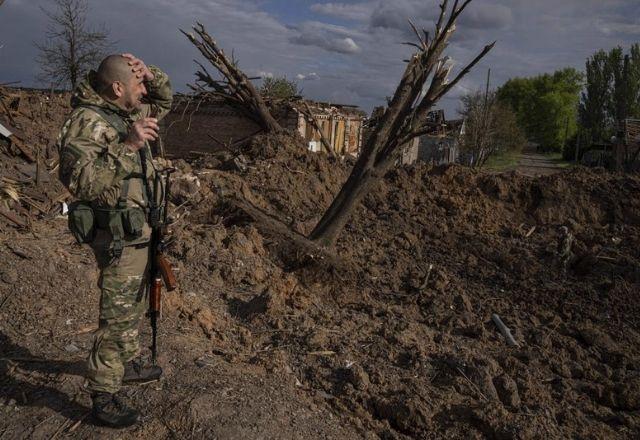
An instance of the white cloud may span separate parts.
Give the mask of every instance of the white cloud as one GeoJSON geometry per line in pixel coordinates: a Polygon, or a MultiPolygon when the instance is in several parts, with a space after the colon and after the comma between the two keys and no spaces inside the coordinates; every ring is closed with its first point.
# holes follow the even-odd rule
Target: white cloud
{"type": "Polygon", "coordinates": [[[307,46],[315,46],[331,52],[335,52],[343,54],[353,54],[359,52],[360,48],[352,38],[353,32],[343,27],[315,21],[307,21],[294,28],[297,34],[290,38],[290,41],[295,44],[307,46]]]}
{"type": "Polygon", "coordinates": [[[312,73],[304,74],[300,73],[296,75],[296,79],[300,81],[314,81],[319,79],[320,78],[318,74],[314,72],[310,72],[312,73]]]}

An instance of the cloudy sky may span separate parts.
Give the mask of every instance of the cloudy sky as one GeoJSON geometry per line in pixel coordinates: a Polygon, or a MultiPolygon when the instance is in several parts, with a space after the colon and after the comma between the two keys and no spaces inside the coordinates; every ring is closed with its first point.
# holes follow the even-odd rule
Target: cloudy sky
{"type": "MultiPolygon", "coordinates": [[[[438,10],[436,0],[360,0],[356,1],[286,0],[89,0],[89,22],[93,25],[106,24],[117,51],[130,51],[150,64],[158,65],[170,75],[177,91],[185,91],[195,72],[194,58],[199,58],[199,53],[177,29],[187,30],[198,20],[229,54],[233,48],[241,67],[250,75],[286,76],[297,81],[306,97],[332,102],[359,105],[367,111],[385,102],[385,97],[392,94],[404,68],[403,60],[410,54],[410,48],[399,43],[413,39],[406,19],[430,30],[438,10]]],[[[489,42],[497,40],[497,46],[470,75],[440,103],[450,117],[454,117],[460,95],[483,88],[488,68],[492,69],[492,86],[498,86],[510,77],[534,75],[569,66],[583,70],[585,59],[598,49],[609,49],[618,45],[628,48],[630,44],[640,41],[640,0],[474,0],[460,19],[456,34],[447,52],[459,66],[471,59],[489,42]]],[[[5,0],[0,9],[0,83],[19,80],[23,86],[39,86],[34,77],[38,73],[33,42],[42,40],[48,20],[39,7],[51,8],[52,0],[5,0]]]]}

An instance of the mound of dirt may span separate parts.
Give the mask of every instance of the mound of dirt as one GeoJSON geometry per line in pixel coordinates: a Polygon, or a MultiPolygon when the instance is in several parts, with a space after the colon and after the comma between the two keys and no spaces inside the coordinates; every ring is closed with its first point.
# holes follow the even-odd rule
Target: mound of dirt
{"type": "MultiPolygon", "coordinates": [[[[456,166],[437,168],[420,166],[394,169],[366,199],[340,237],[336,252],[349,269],[336,276],[319,276],[317,267],[300,268],[286,274],[292,281],[283,285],[280,277],[288,270],[274,250],[280,237],[244,233],[251,243],[242,252],[246,258],[256,253],[251,247],[260,246],[259,259],[269,262],[270,270],[255,262],[249,272],[239,269],[240,278],[216,264],[224,286],[259,285],[238,318],[253,326],[264,326],[278,330],[270,338],[258,337],[258,344],[284,345],[306,385],[323,394],[337,411],[344,411],[372,432],[420,438],[430,433],[458,437],[478,435],[528,438],[541,434],[556,437],[639,432],[634,410],[633,378],[638,375],[638,305],[632,294],[638,287],[640,267],[637,249],[640,220],[639,177],[579,169],[541,178],[530,178],[516,174],[489,175],[456,166]],[[497,312],[511,328],[522,347],[508,349],[489,316],[497,312]],[[564,271],[558,251],[564,225],[575,238],[568,269],[564,271]]],[[[226,194],[237,194],[304,234],[309,232],[347,175],[351,164],[334,162],[278,139],[260,139],[244,152],[247,169],[234,171],[206,170],[206,159],[193,167],[211,194],[192,209],[190,220],[202,227],[212,215],[221,222],[216,228],[232,231],[252,228],[252,223],[237,225],[222,222],[227,213],[216,208],[226,194]]],[[[203,266],[199,260],[182,271],[187,280],[203,266]]],[[[217,249],[207,241],[204,249],[217,249]]]]}
{"type": "MultiPolygon", "coordinates": [[[[340,235],[331,265],[319,264],[281,231],[309,234],[354,164],[307,151],[295,138],[261,136],[239,151],[215,153],[192,162],[176,161],[172,217],[175,241],[169,251],[178,268],[179,291],[166,296],[160,336],[161,361],[167,377],[158,384],[126,390],[129,399],[147,409],[145,423],[127,433],[135,437],[316,438],[635,438],[640,436],[640,299],[640,177],[579,168],[537,179],[513,173],[493,175],[454,166],[436,168],[420,166],[394,168],[369,194],[340,235]],[[496,312],[511,330],[520,347],[509,347],[490,318],[496,312]],[[250,216],[230,200],[243,200],[265,216],[250,216]]],[[[4,358],[0,362],[0,430],[10,436],[94,435],[117,436],[81,418],[90,404],[82,388],[82,359],[89,347],[97,309],[96,272],[88,250],[73,244],[62,217],[36,223],[31,234],[9,229],[0,238],[0,335],[4,358]]]]}

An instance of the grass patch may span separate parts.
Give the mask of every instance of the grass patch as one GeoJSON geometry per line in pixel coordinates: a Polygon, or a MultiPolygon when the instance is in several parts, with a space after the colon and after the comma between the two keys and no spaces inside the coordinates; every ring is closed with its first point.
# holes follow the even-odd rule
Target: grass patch
{"type": "Polygon", "coordinates": [[[518,164],[521,156],[521,151],[516,150],[512,151],[508,151],[489,157],[484,165],[484,169],[495,171],[505,171],[510,169],[514,169],[518,164]]]}

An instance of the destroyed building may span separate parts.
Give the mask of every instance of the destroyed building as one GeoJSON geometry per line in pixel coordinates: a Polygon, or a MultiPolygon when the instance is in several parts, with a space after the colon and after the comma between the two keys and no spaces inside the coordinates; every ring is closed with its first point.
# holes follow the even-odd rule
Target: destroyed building
{"type": "Polygon", "coordinates": [[[412,164],[418,161],[426,162],[435,165],[443,165],[457,162],[460,156],[459,144],[458,139],[464,132],[464,120],[457,120],[445,121],[444,110],[436,110],[429,113],[428,117],[433,126],[433,130],[429,133],[415,138],[410,142],[409,146],[404,149],[402,159],[402,164],[412,164]]]}
{"type": "Polygon", "coordinates": [[[626,119],[619,124],[618,130],[619,134],[614,150],[614,158],[617,171],[626,168],[630,170],[639,170],[638,159],[640,155],[640,119],[626,119]]]}
{"type": "MultiPolygon", "coordinates": [[[[260,126],[244,113],[221,99],[208,99],[204,101],[192,96],[180,95],[177,99],[171,112],[164,120],[164,139],[167,157],[186,157],[233,147],[241,144],[262,131],[260,126]]],[[[362,145],[363,127],[366,115],[355,106],[334,104],[300,99],[294,99],[270,104],[272,114],[284,128],[299,133],[305,140],[310,150],[315,152],[323,150],[321,138],[323,135],[335,154],[357,156],[362,145]],[[322,132],[322,136],[306,116],[309,112],[322,132]]]]}

